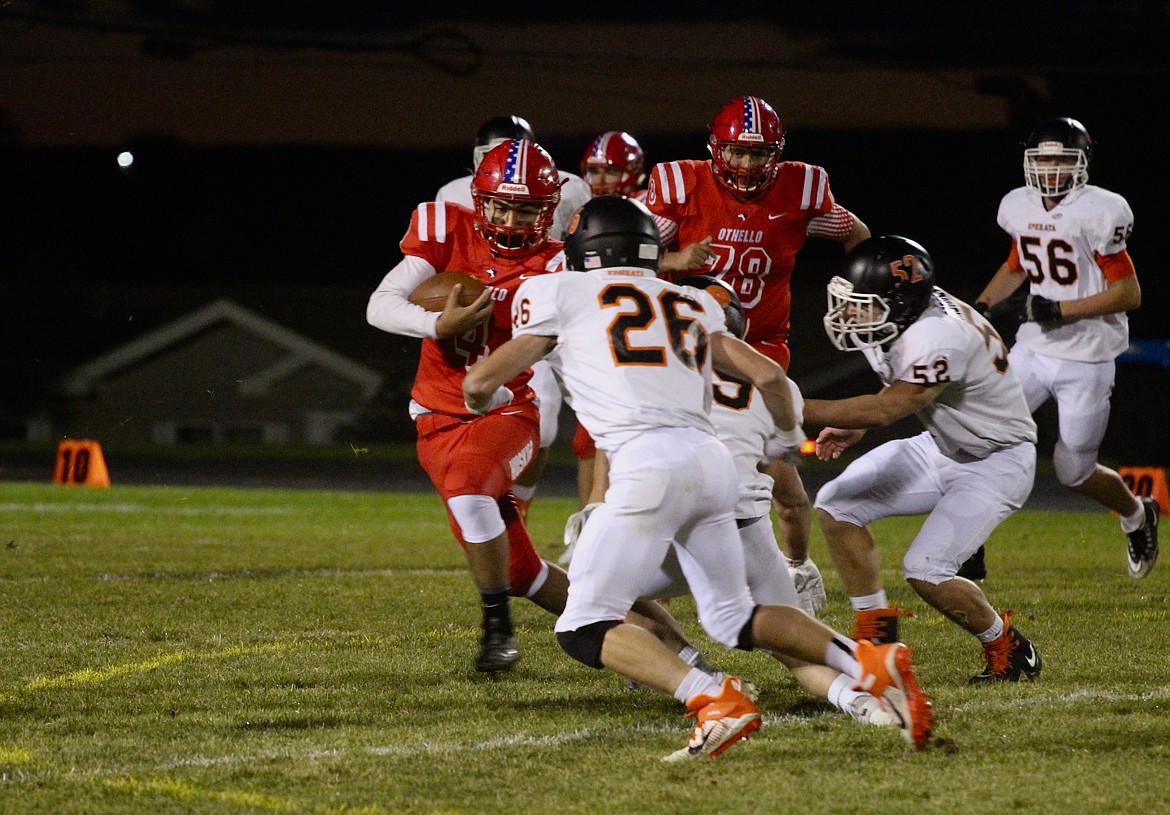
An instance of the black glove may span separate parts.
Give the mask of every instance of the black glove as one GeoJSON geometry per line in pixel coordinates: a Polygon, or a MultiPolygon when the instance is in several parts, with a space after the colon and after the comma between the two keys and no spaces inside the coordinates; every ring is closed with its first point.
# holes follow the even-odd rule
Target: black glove
{"type": "Polygon", "coordinates": [[[1062,318],[1060,302],[1051,300],[1039,295],[1029,295],[1025,304],[1025,320],[1043,323],[1055,323],[1060,322],[1062,318]]]}
{"type": "Polygon", "coordinates": [[[985,318],[989,318],[991,307],[986,303],[982,301],[976,301],[974,304],[975,311],[985,318]]]}

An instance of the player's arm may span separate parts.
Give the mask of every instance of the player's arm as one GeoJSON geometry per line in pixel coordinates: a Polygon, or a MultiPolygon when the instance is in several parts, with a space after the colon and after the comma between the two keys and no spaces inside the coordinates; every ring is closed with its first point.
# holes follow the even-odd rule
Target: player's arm
{"type": "Polygon", "coordinates": [[[1106,256],[1097,255],[1097,260],[1106,277],[1108,284],[1105,290],[1085,298],[1059,301],[1060,317],[1064,321],[1136,310],[1141,305],[1141,292],[1132,261],[1127,251],[1124,250],[1114,255],[1106,256]]]}
{"type": "Polygon", "coordinates": [[[720,372],[751,382],[760,392],[778,430],[784,432],[791,431],[796,425],[795,412],[787,377],[782,367],[773,360],[757,351],[748,344],[725,332],[717,332],[710,335],[710,346],[713,366],[720,372]]]}
{"type": "Polygon", "coordinates": [[[864,429],[887,426],[930,405],[952,383],[948,382],[925,384],[899,380],[878,393],[837,400],[806,399],[804,405],[804,420],[808,423],[843,429],[864,429]]]}
{"type": "Polygon", "coordinates": [[[505,402],[500,391],[505,389],[505,384],[548,354],[556,345],[556,337],[531,334],[524,334],[510,339],[468,370],[463,382],[463,390],[467,407],[474,413],[485,413],[505,402]]]}
{"type": "Polygon", "coordinates": [[[1002,264],[976,299],[974,304],[978,310],[984,313],[992,307],[1012,296],[1020,286],[1024,284],[1028,279],[1026,274],[1019,262],[1016,246],[1013,241],[1011,253],[1006,261],[1002,264]]]}
{"type": "Polygon", "coordinates": [[[842,243],[844,250],[848,252],[861,241],[870,237],[871,233],[867,225],[853,213],[835,202],[829,211],[810,220],[806,230],[807,237],[832,240],[842,243]]]}

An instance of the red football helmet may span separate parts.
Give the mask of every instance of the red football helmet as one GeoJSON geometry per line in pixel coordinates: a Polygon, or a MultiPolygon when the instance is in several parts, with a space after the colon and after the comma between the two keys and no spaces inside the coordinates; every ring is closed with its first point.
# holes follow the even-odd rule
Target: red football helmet
{"type": "Polygon", "coordinates": [[[630,134],[623,131],[608,131],[596,137],[587,148],[581,163],[581,174],[589,184],[594,196],[613,194],[632,196],[639,188],[644,180],[644,152],[638,143],[630,134]],[[621,172],[620,177],[614,178],[617,171],[621,172]]]}
{"type": "Polygon", "coordinates": [[[752,198],[760,193],[776,179],[784,142],[784,132],[777,114],[769,104],[758,97],[741,96],[726,104],[711,122],[708,146],[712,157],[714,173],[718,181],[734,195],[741,198],[752,198]]]}
{"type": "Polygon", "coordinates": [[[559,202],[562,182],[551,156],[535,142],[519,139],[509,139],[492,148],[483,159],[476,171],[471,186],[476,229],[495,252],[505,255],[523,254],[538,246],[548,238],[556,208],[559,202]]]}

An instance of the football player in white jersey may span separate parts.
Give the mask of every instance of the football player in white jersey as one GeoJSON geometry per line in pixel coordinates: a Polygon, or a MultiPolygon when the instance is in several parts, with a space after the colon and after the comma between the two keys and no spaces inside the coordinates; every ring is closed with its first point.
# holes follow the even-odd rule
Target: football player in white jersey
{"type": "MultiPolygon", "coordinates": [[[[737,468],[739,491],[734,513],[744,553],[745,568],[752,599],[759,604],[794,605],[815,616],[816,611],[805,605],[776,538],[770,515],[772,506],[772,477],[766,472],[767,446],[772,439],[786,446],[799,446],[805,439],[800,423],[803,400],[797,384],[788,379],[797,421],[792,431],[778,431],[761,395],[751,383],[715,371],[712,396],[711,419],[717,436],[731,452],[737,468]]],[[[810,694],[823,698],[859,722],[881,726],[898,726],[898,719],[876,696],[854,689],[853,679],[826,666],[810,664],[781,655],[775,655],[810,694]]],[[[674,280],[675,285],[704,289],[722,305],[728,332],[742,340],[746,323],[738,296],[727,282],[707,275],[693,275],[674,280]]],[[[672,549],[661,571],[646,590],[648,598],[673,597],[691,592],[672,549]]]]}
{"type": "MultiPolygon", "coordinates": [[[[524,518],[537,490],[537,483],[546,465],[551,446],[557,438],[559,414],[562,406],[562,394],[547,365],[542,362],[534,366],[530,384],[539,398],[541,430],[539,449],[534,461],[512,487],[524,518]]],[[[514,115],[500,115],[486,120],[478,129],[472,155],[473,159],[471,173],[446,183],[436,192],[435,203],[451,202],[474,209],[471,192],[474,175],[484,157],[495,146],[509,139],[523,139],[537,141],[526,118],[514,115]]],[[[560,181],[560,200],[554,212],[550,237],[561,241],[571,217],[593,194],[589,185],[581,176],[558,169],[560,181]]]]}
{"type": "Polygon", "coordinates": [[[667,757],[674,760],[718,753],[760,728],[760,712],[734,676],[717,685],[708,675],[689,666],[645,630],[622,621],[673,547],[695,598],[703,628],[722,645],[747,649],[758,647],[836,669],[899,712],[905,736],[920,750],[927,744],[933,724],[930,703],[917,684],[909,648],[899,643],[853,642],[793,606],[755,604],[750,594],[734,513],[738,481],[732,456],[714,434],[709,416],[712,365],[756,385],[780,429],[795,427],[792,399],[782,367],[727,333],[722,308],[706,292],[681,288],[656,278],[660,248],[657,229],[646,207],[621,196],[601,196],[585,205],[571,224],[565,250],[568,272],[534,278],[522,284],[513,307],[513,338],[470,369],[463,387],[469,409],[481,411],[507,400],[505,381],[546,356],[567,388],[573,410],[610,462],[610,482],[603,503],[587,519],[571,564],[568,602],[556,625],[558,640],[568,655],[593,668],[607,667],[630,679],[675,695],[698,720],[688,745],[667,757]]]}
{"type": "Polygon", "coordinates": [[[977,584],[956,575],[959,567],[984,542],[999,524],[1025,503],[1034,481],[1036,429],[998,333],[976,310],[934,286],[934,263],[922,245],[897,235],[866,238],[847,255],[843,273],[829,281],[825,328],[837,349],[862,352],[883,383],[880,393],[838,400],[805,400],[804,420],[824,426],[817,439],[817,457],[829,461],[860,439],[868,428],[885,426],[915,413],[927,431],[883,444],[861,456],[819,491],[815,501],[818,518],[855,613],[854,638],[896,641],[899,611],[890,606],[880,580],[880,558],[868,525],[884,517],[928,514],[901,563],[906,581],[923,600],[982,641],[987,666],[971,683],[1033,679],[1041,673],[1041,658],[1029,640],[1010,623],[1011,611],[998,615],[977,584]]]}
{"type": "MultiPolygon", "coordinates": [[[[1122,196],[1086,182],[1094,144],[1082,123],[1065,117],[1047,121],[1033,132],[1024,151],[1025,185],[1005,194],[998,211],[998,224],[1013,238],[1009,256],[974,303],[983,312],[1007,298],[1027,282],[1029,289],[1023,319],[1009,358],[1023,386],[1029,409],[1033,412],[1050,399],[1057,400],[1059,431],[1054,453],[1055,472],[1060,483],[1118,513],[1123,532],[1127,534],[1127,568],[1131,578],[1143,578],[1157,561],[1159,507],[1155,498],[1135,498],[1117,472],[1098,463],[1098,452],[1107,428],[1116,357],[1128,347],[1127,314],[1141,305],[1141,290],[1126,245],[1134,223],[1131,208],[1122,196]]],[[[968,569],[978,576],[983,571],[980,551],[968,569]]]]}

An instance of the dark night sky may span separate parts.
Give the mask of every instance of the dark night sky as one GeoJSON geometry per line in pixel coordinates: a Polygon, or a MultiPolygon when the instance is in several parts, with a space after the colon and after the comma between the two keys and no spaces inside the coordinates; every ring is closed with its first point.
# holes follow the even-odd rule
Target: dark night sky
{"type": "MultiPolygon", "coordinates": [[[[1169,27],[1164,3],[1041,3],[1031,11],[1073,10],[1079,25],[1028,31],[1015,4],[983,3],[982,25],[953,26],[916,12],[934,5],[836,3],[831,10],[787,12],[787,18],[711,22],[735,63],[708,55],[667,63],[651,40],[665,23],[700,35],[707,24],[695,18],[651,21],[645,4],[621,4],[624,24],[647,26],[633,50],[647,53],[642,67],[600,53],[596,62],[549,60],[526,38],[503,42],[495,6],[477,6],[443,22],[486,49],[479,71],[456,79],[412,56],[387,75],[397,92],[365,88],[359,67],[382,57],[339,55],[339,49],[434,29],[435,20],[371,4],[61,1],[9,3],[0,12],[0,62],[16,81],[0,99],[0,269],[4,270],[0,419],[8,420],[39,400],[60,372],[221,295],[229,296],[368,364],[395,353],[396,344],[364,325],[364,298],[398,256],[397,247],[414,205],[467,167],[474,124],[501,111],[525,113],[560,166],[573,170],[590,136],[610,127],[631,129],[654,161],[703,156],[706,120],[756,76],[789,130],[786,157],[826,166],[837,197],[875,229],[917,237],[935,254],[944,286],[967,298],[977,293],[1009,249],[994,220],[999,197],[1021,181],[1019,144],[1037,118],[1058,114],[1081,117],[1099,143],[1092,181],[1126,195],[1137,215],[1131,248],[1147,300],[1131,318],[1134,336],[1165,335],[1169,288],[1159,264],[1170,248],[1157,216],[1170,174],[1159,157],[1164,141],[1154,122],[1168,98],[1164,49],[1146,47],[1169,27]],[[812,66],[782,65],[754,33],[779,23],[812,66]],[[330,95],[353,69],[355,102],[312,108],[315,91],[330,95]],[[526,88],[499,81],[507,62],[521,61],[536,79],[526,88]],[[274,84],[291,66],[313,80],[286,90],[274,84]],[[139,157],[132,172],[119,171],[113,156],[129,145],[139,157]],[[306,100],[295,116],[281,117],[292,97],[306,100]],[[971,109],[947,108],[930,87],[971,109]],[[175,58],[184,43],[197,49],[193,57],[175,58]],[[142,79],[157,72],[157,92],[142,79]]],[[[569,52],[593,24],[541,6],[532,30],[569,52]]],[[[809,283],[803,297],[819,321],[823,288],[838,256],[811,243],[798,268],[809,283]]],[[[620,6],[589,5],[593,14],[620,6]]]]}

